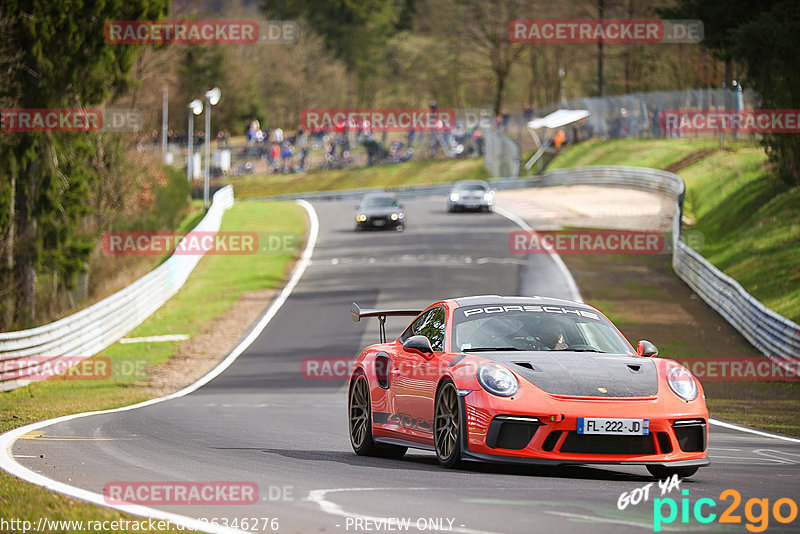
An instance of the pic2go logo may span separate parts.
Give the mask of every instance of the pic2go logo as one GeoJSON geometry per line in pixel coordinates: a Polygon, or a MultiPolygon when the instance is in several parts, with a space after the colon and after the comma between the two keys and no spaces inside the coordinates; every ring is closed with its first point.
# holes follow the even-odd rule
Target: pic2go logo
{"type": "MultiPolygon", "coordinates": [[[[683,497],[680,505],[672,498],[656,498],[653,502],[653,520],[654,532],[661,532],[663,524],[670,524],[676,521],[680,511],[681,523],[686,524],[690,523],[690,513],[694,516],[694,520],[700,523],[707,524],[713,522],[718,516],[709,509],[717,507],[717,502],[710,498],[702,498],[696,501],[692,507],[689,501],[689,490],[682,490],[683,497]]],[[[770,500],[766,498],[750,498],[744,505],[744,513],[747,520],[746,529],[751,532],[763,532],[768,528],[770,516],[779,523],[786,524],[793,522],[798,517],[798,504],[790,498],[782,498],[775,500],[770,509],[770,500]]],[[[719,517],[718,522],[728,524],[742,524],[742,517],[736,514],[738,508],[742,501],[741,494],[736,490],[728,489],[719,494],[720,501],[733,500],[719,517]]]]}

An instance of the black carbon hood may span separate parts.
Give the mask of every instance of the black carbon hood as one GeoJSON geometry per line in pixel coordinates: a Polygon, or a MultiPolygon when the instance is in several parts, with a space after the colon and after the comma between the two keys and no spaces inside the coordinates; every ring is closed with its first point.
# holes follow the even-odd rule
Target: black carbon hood
{"type": "Polygon", "coordinates": [[[548,352],[507,352],[499,353],[481,352],[480,356],[494,360],[506,366],[545,392],[557,395],[599,397],[642,397],[656,395],[658,387],[656,366],[650,359],[609,354],[550,351],[548,352]]]}

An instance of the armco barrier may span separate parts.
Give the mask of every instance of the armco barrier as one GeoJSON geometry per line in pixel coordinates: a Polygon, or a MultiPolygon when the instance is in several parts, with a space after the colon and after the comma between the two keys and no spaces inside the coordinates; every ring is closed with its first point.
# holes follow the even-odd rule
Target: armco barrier
{"type": "Polygon", "coordinates": [[[615,186],[661,192],[675,197],[677,204],[673,221],[673,268],[679,277],[747,339],[758,350],[785,369],[787,373],[796,374],[800,358],[800,325],[769,309],[744,290],[738,282],[723,273],[680,239],[682,210],[685,188],[682,178],[672,173],[648,168],[615,166],[596,166],[571,169],[561,169],[547,172],[533,182],[532,186],[575,185],[615,186]]]}
{"type": "MultiPolygon", "coordinates": [[[[402,200],[406,200],[437,195],[446,195],[452,190],[453,183],[449,183],[396,187],[380,187],[342,190],[296,193],[257,198],[256,200],[293,200],[302,199],[308,201],[359,201],[365,194],[379,192],[393,192],[402,200]]],[[[533,183],[531,178],[506,177],[508,178],[497,178],[486,180],[494,190],[507,190],[531,187],[533,183]]]]}
{"type": "MultiPolygon", "coordinates": [[[[35,357],[37,363],[59,357],[86,357],[94,355],[118,340],[142,322],[160,307],[180,289],[202,256],[174,254],[161,265],[124,289],[101,301],[76,313],[49,324],[22,331],[0,333],[0,392],[29,384],[24,376],[19,376],[14,360],[35,357]]],[[[234,198],[232,186],[227,186],[214,194],[212,203],[207,213],[193,231],[203,232],[218,231],[224,211],[233,206],[234,198]]]]}

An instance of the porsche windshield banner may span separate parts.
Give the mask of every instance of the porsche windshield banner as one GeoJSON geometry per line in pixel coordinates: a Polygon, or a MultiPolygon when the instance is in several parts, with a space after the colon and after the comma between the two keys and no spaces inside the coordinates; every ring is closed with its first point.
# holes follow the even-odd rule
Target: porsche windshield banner
{"type": "Polygon", "coordinates": [[[570,308],[559,306],[521,305],[494,305],[455,310],[457,314],[461,314],[464,319],[472,317],[513,312],[523,312],[542,313],[568,315],[596,320],[600,320],[599,314],[591,311],[580,309],[570,308]]]}

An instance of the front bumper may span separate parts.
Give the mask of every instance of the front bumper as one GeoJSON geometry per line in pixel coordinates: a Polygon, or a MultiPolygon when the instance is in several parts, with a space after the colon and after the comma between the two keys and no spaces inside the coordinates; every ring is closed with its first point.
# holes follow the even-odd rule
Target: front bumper
{"type": "Polygon", "coordinates": [[[356,228],[361,229],[395,229],[400,226],[404,225],[405,218],[394,220],[388,217],[371,217],[364,221],[356,221],[356,228]]]}
{"type": "Polygon", "coordinates": [[[461,199],[457,201],[448,200],[450,209],[473,210],[478,210],[491,208],[493,204],[493,201],[488,201],[483,198],[478,198],[474,199],[461,199]]]}
{"type": "Polygon", "coordinates": [[[557,465],[562,464],[599,464],[662,465],[675,467],[708,465],[707,450],[707,410],[698,410],[664,412],[661,401],[655,398],[614,400],[608,399],[556,400],[545,410],[526,410],[514,409],[514,401],[500,400],[484,392],[474,391],[465,397],[461,397],[463,434],[462,455],[464,459],[490,462],[557,465]],[[649,419],[649,433],[645,435],[626,436],[599,434],[577,434],[577,417],[615,417],[649,419]]]}

